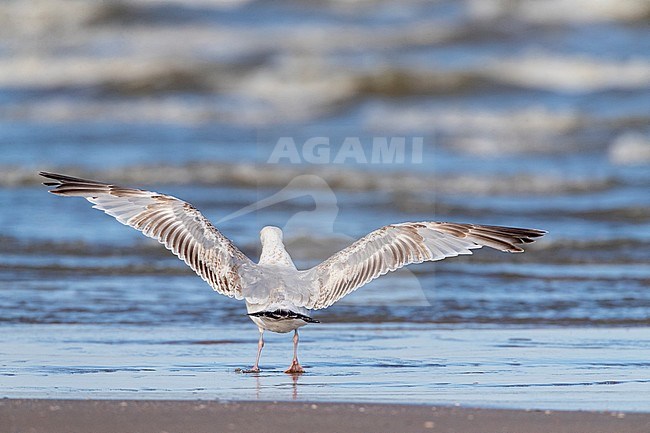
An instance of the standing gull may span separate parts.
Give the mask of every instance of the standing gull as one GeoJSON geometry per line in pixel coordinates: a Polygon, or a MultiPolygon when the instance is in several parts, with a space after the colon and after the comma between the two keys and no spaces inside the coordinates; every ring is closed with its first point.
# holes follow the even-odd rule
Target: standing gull
{"type": "Polygon", "coordinates": [[[309,315],[310,310],[325,309],[373,279],[409,264],[441,260],[448,257],[471,254],[473,250],[484,246],[511,253],[523,252],[522,245],[532,242],[547,232],[541,230],[446,222],[408,222],[388,225],[372,232],[313,268],[299,271],[284,247],[281,229],[269,225],[260,231],[262,251],[257,265],[245,255],[191,204],[168,195],[41,171],[40,176],[51,179],[43,185],[54,187],[50,192],[58,195],[83,197],[107,214],[163,244],[190,267],[218,293],[246,302],[248,315],[258,327],[260,334],[255,365],[247,372],[259,372],[259,361],[264,342],[263,335],[265,330],[280,333],[293,332],[293,361],[286,373],[304,373],[297,357],[298,328],[309,323],[319,323],[309,315]]]}

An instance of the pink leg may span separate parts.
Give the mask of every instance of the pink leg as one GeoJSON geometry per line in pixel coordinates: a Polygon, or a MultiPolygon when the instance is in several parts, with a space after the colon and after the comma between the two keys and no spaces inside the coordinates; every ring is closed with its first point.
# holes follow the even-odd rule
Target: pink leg
{"type": "Polygon", "coordinates": [[[299,374],[304,373],[304,369],[300,365],[298,361],[297,354],[297,348],[299,340],[298,331],[297,328],[294,332],[293,342],[294,344],[294,353],[292,363],[290,367],[284,373],[293,374],[299,374]]]}
{"type": "Polygon", "coordinates": [[[247,373],[253,373],[258,372],[260,371],[259,366],[259,362],[262,350],[264,346],[264,342],[263,337],[264,329],[260,328],[258,328],[260,333],[260,337],[258,343],[258,348],[256,360],[254,366],[249,370],[244,371],[247,373]]]}

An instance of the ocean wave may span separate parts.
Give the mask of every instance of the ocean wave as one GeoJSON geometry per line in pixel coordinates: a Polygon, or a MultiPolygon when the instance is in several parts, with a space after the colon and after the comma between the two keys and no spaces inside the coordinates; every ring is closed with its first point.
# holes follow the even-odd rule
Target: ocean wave
{"type": "Polygon", "coordinates": [[[120,26],[137,25],[193,24],[214,21],[222,17],[222,15],[235,8],[243,8],[250,4],[253,0],[228,0],[216,2],[201,0],[184,0],[180,2],[174,1],[136,0],[122,1],[116,2],[100,2],[91,14],[87,15],[84,23],[91,26],[116,25],[120,26]]]}
{"type": "MultiPolygon", "coordinates": [[[[282,2],[274,8],[261,3],[235,0],[215,3],[202,0],[167,2],[160,0],[127,0],[116,3],[73,0],[36,0],[28,4],[10,0],[0,11],[0,117],[10,120],[28,120],[41,122],[92,121],[193,123],[229,122],[253,126],[322,118],[369,99],[462,95],[479,93],[536,95],[539,90],[554,92],[595,92],[646,89],[650,76],[650,64],[644,54],[628,55],[622,60],[614,56],[531,51],[519,48],[519,41],[537,40],[538,34],[555,34],[556,28],[525,30],[516,25],[502,26],[497,18],[501,12],[511,10],[513,16],[527,17],[530,8],[552,11],[568,7],[569,2],[553,0],[554,8],[529,1],[502,1],[470,2],[468,10],[456,6],[457,12],[443,20],[444,12],[417,0],[403,2],[404,16],[389,7],[377,18],[365,2],[348,6],[365,12],[352,19],[338,1],[309,6],[284,18],[283,11],[293,11],[291,2],[282,2]],[[467,44],[469,53],[478,48],[477,56],[455,52],[450,63],[445,56],[428,54],[441,48],[456,51],[457,44],[467,44]],[[512,46],[513,50],[483,50],[486,41],[512,46]]],[[[604,16],[611,12],[613,18],[642,13],[648,8],[633,0],[622,8],[617,2],[600,0],[597,7],[569,8],[577,15],[596,9],[604,16]]],[[[492,142],[473,140],[465,147],[493,148],[492,142]]],[[[539,138],[540,148],[563,137],[539,138]]]]}
{"type": "Polygon", "coordinates": [[[16,264],[8,265],[4,264],[0,264],[0,272],[4,274],[36,275],[40,275],[45,278],[49,276],[71,275],[88,277],[103,276],[147,275],[163,276],[180,275],[190,275],[190,271],[185,268],[170,266],[137,265],[119,266],[86,266],[80,265],[70,266],[55,264],[22,265],[16,264]]]}
{"type": "Polygon", "coordinates": [[[15,57],[0,59],[0,86],[19,89],[29,89],[37,96],[40,88],[44,94],[53,90],[69,92],[84,91],[90,96],[94,93],[110,96],[124,96],[184,91],[189,92],[209,92],[218,89],[220,83],[213,83],[218,76],[222,83],[228,83],[228,79],[237,76],[243,67],[252,67],[244,59],[241,64],[193,62],[181,61],[163,58],[155,59],[144,59],[138,56],[130,56],[103,58],[88,56],[45,56],[33,56],[15,57]]]}
{"type": "Polygon", "coordinates": [[[613,141],[609,147],[608,152],[609,159],[615,164],[624,165],[645,165],[650,164],[650,134],[644,134],[637,132],[628,132],[619,136],[613,141]]]}
{"type": "MultiPolygon", "coordinates": [[[[172,274],[180,273],[185,274],[187,269],[185,265],[180,262],[169,261],[164,265],[157,265],[158,261],[173,257],[167,249],[156,241],[142,238],[140,241],[126,245],[99,242],[39,240],[29,240],[21,239],[10,236],[0,236],[0,251],[6,256],[11,256],[17,258],[12,261],[7,259],[5,264],[0,264],[4,270],[26,269],[41,270],[45,272],[64,271],[77,271],[85,273],[109,273],[142,274],[162,272],[168,272],[172,274]],[[78,265],[71,265],[67,258],[78,260],[78,265]],[[98,258],[107,266],[97,266],[98,258]],[[51,259],[43,259],[45,251],[51,259]],[[37,262],[30,261],[30,257],[38,258],[37,262]],[[130,260],[126,257],[132,258],[131,263],[124,264],[130,260]],[[176,263],[170,267],[168,263],[176,263]]],[[[253,257],[257,255],[258,245],[237,244],[245,254],[253,257]]]]}
{"type": "MultiPolygon", "coordinates": [[[[617,313],[635,308],[635,299],[624,302],[612,302],[599,309],[587,303],[555,301],[535,303],[518,303],[514,308],[507,303],[481,300],[481,307],[454,299],[440,299],[430,307],[338,305],[334,308],[319,311],[316,316],[322,323],[415,324],[434,324],[444,326],[473,326],[480,325],[504,327],[509,325],[520,326],[650,326],[650,320],[642,314],[623,314],[616,316],[606,311],[617,313]]],[[[164,310],[144,306],[120,307],[64,308],[31,302],[35,310],[29,311],[20,305],[9,311],[0,311],[0,324],[86,324],[137,325],[148,326],[175,323],[203,325],[207,323],[240,324],[250,324],[238,304],[220,305],[216,310],[213,303],[206,307],[198,304],[190,304],[191,311],[169,306],[164,310]]]]}
{"type": "Polygon", "coordinates": [[[531,53],[517,58],[509,58],[499,59],[487,67],[484,73],[491,78],[513,85],[518,85],[524,87],[567,92],[592,92],[600,90],[647,88],[650,78],[650,63],[646,59],[640,58],[623,61],[616,61],[584,57],[573,57],[531,53]]]}
{"type": "MultiPolygon", "coordinates": [[[[173,184],[180,185],[196,184],[256,188],[286,187],[290,180],[294,187],[310,189],[330,188],[350,191],[376,191],[418,193],[443,192],[447,194],[508,195],[535,194],[543,195],[591,193],[610,189],[621,184],[617,179],[605,177],[571,177],[551,176],[547,174],[523,173],[511,175],[486,176],[466,174],[443,174],[439,175],[427,173],[416,174],[405,171],[361,170],[333,165],[305,165],[263,164],[264,169],[260,170],[260,164],[248,163],[197,162],[181,165],[164,165],[160,164],[127,166],[93,171],[78,167],[38,167],[46,171],[64,172],[70,175],[129,185],[173,184]]],[[[0,186],[9,187],[39,184],[42,180],[33,169],[20,166],[2,166],[0,170],[0,186]]]]}
{"type": "Polygon", "coordinates": [[[642,204],[630,205],[623,205],[604,207],[593,207],[582,209],[574,209],[575,203],[567,203],[563,206],[549,204],[544,206],[535,206],[528,208],[519,208],[514,210],[510,207],[503,208],[496,205],[485,207],[472,203],[447,202],[444,198],[438,197],[435,201],[423,200],[420,194],[401,194],[394,197],[393,203],[396,208],[409,213],[422,213],[451,215],[458,214],[470,217],[483,217],[489,215],[499,215],[515,213],[520,216],[528,216],[535,219],[552,221],[560,216],[564,218],[571,218],[586,222],[616,222],[628,224],[640,224],[650,222],[650,207],[642,204]]]}
{"type": "MultiPolygon", "coordinates": [[[[550,25],[557,24],[611,22],[628,23],[645,22],[650,15],[650,6],[646,0],[627,0],[623,2],[616,0],[548,0],[541,2],[534,0],[469,0],[465,2],[444,1],[426,2],[419,0],[406,0],[400,3],[400,8],[388,7],[384,1],[359,1],[298,2],[301,7],[296,7],[296,1],[279,1],[269,5],[249,0],[224,0],[220,1],[198,0],[169,1],[165,0],[122,0],[118,2],[75,0],[33,0],[28,3],[17,1],[5,1],[0,12],[0,21],[4,30],[32,35],[54,30],[65,34],[68,29],[95,27],[122,29],[126,26],[136,27],[197,26],[206,23],[225,25],[253,21],[266,28],[276,26],[278,16],[290,15],[297,20],[301,18],[311,26],[335,23],[346,23],[363,16],[362,22],[376,25],[386,21],[394,25],[406,21],[412,28],[436,15],[446,18],[437,22],[438,26],[432,27],[430,22],[425,23],[431,28],[421,35],[429,38],[448,22],[455,22],[476,27],[477,23],[493,23],[507,19],[511,22],[533,23],[550,25]],[[448,13],[451,8],[456,13],[448,13]]],[[[341,35],[334,33],[330,35],[333,40],[344,40],[341,35]]],[[[383,35],[375,31],[376,40],[381,40],[383,35]]]]}
{"type": "MultiPolygon", "coordinates": [[[[369,130],[381,132],[437,134],[441,143],[445,146],[457,151],[478,155],[531,154],[561,154],[579,150],[582,146],[581,142],[574,139],[575,132],[583,129],[593,121],[583,114],[572,110],[553,110],[540,106],[532,106],[521,109],[488,110],[484,109],[450,109],[433,105],[414,104],[408,107],[399,104],[386,103],[376,104],[367,111],[365,125],[369,130]]],[[[589,148],[594,149],[592,142],[589,148]]]]}
{"type": "Polygon", "coordinates": [[[341,305],[325,311],[319,315],[319,320],[325,323],[329,322],[336,323],[427,323],[445,325],[458,325],[477,324],[502,326],[513,325],[574,326],[646,326],[650,324],[650,320],[643,317],[609,317],[604,314],[597,314],[587,315],[584,311],[574,317],[568,316],[565,302],[550,302],[540,307],[530,304],[518,305],[524,308],[520,311],[511,311],[505,303],[488,309],[485,305],[480,312],[473,306],[452,300],[438,300],[432,307],[422,308],[412,307],[408,308],[347,306],[341,305]]]}
{"type": "Polygon", "coordinates": [[[570,239],[559,237],[551,237],[534,245],[533,254],[545,262],[563,264],[624,264],[644,266],[650,259],[650,241],[641,239],[625,238],[590,239],[570,239]]]}
{"type": "Polygon", "coordinates": [[[605,22],[645,22],[650,16],[650,4],[645,0],[628,0],[624,2],[616,0],[547,0],[543,1],[531,0],[470,0],[468,3],[470,15],[477,19],[484,20],[488,19],[493,20],[506,18],[543,24],[582,23],[605,22]]]}
{"type": "MultiPolygon", "coordinates": [[[[509,89],[537,89],[568,92],[592,92],[613,89],[645,89],[650,79],[650,62],[640,59],[617,63],[592,59],[538,55],[501,59],[488,65],[457,69],[411,66],[379,65],[363,67],[341,64],[328,56],[287,54],[271,57],[257,54],[228,61],[204,61],[192,58],[171,60],[167,57],[155,58],[132,56],[97,58],[86,56],[31,56],[0,59],[0,87],[22,93],[20,106],[7,105],[0,108],[4,118],[46,121],[83,120],[200,123],[223,121],[244,125],[261,125],[317,118],[372,96],[389,97],[461,95],[478,91],[502,92],[509,89]]],[[[509,132],[513,134],[526,125],[542,137],[546,130],[561,132],[579,125],[583,119],[576,113],[551,111],[535,107],[512,113],[464,113],[438,109],[442,113],[432,113],[423,107],[412,107],[408,113],[389,117],[389,124],[403,130],[413,126],[430,129],[456,125],[461,121],[487,129],[502,127],[508,120],[509,132]]],[[[370,118],[369,123],[383,123],[370,118]]]]}
{"type": "MultiPolygon", "coordinates": [[[[81,240],[70,241],[36,240],[28,240],[2,235],[0,238],[0,251],[7,255],[41,256],[44,251],[55,256],[86,256],[98,258],[120,257],[125,255],[125,247],[120,245],[101,244],[85,242],[81,240]]],[[[163,255],[166,250],[156,243],[140,242],[128,247],[129,254],[140,256],[152,256],[157,257],[163,255]]]]}

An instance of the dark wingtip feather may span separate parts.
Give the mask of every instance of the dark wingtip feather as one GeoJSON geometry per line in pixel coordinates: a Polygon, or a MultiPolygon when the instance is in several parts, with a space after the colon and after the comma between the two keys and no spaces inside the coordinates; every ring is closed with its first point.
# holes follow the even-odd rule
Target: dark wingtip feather
{"type": "Polygon", "coordinates": [[[70,183],[74,183],[93,184],[108,185],[105,183],[100,181],[76,177],[55,173],[43,171],[39,171],[39,175],[48,179],[56,180],[59,184],[70,183]]]}

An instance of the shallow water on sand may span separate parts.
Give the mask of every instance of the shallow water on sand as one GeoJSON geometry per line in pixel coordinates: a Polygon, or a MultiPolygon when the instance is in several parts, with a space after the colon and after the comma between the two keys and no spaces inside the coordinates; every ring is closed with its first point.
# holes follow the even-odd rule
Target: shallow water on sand
{"type": "Polygon", "coordinates": [[[5,397],[261,400],[335,401],[416,403],[533,409],[562,409],[650,411],[650,402],[645,396],[649,385],[650,340],[648,328],[455,329],[441,329],[429,326],[407,325],[324,325],[304,327],[299,354],[307,373],[297,376],[283,374],[291,355],[290,335],[268,335],[261,363],[262,372],[258,374],[239,373],[236,369],[249,367],[256,349],[257,330],[250,324],[243,326],[204,327],[194,328],[163,326],[154,328],[83,326],[14,326],[6,328],[0,337],[2,364],[0,379],[0,396],[5,397]]]}

